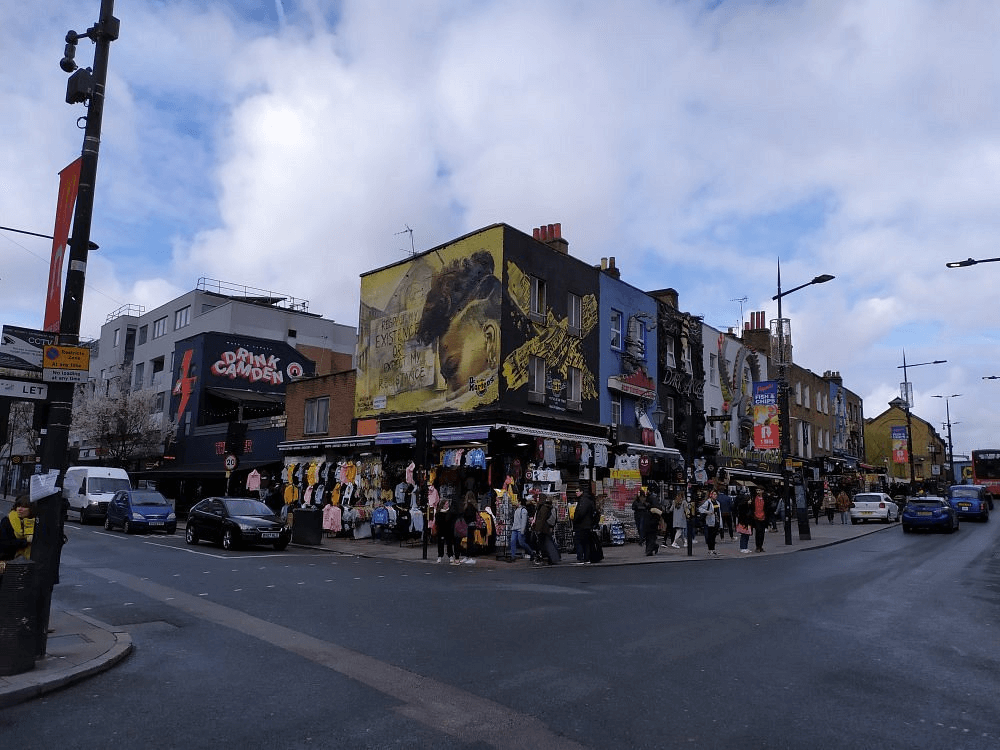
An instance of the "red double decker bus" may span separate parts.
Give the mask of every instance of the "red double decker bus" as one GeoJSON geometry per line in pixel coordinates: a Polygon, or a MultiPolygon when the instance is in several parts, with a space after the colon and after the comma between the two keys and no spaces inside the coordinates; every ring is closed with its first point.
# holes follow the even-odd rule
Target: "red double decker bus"
{"type": "Polygon", "coordinates": [[[971,451],[971,457],[973,480],[974,484],[986,486],[991,495],[995,497],[1000,496],[1000,449],[982,449],[971,451]]]}

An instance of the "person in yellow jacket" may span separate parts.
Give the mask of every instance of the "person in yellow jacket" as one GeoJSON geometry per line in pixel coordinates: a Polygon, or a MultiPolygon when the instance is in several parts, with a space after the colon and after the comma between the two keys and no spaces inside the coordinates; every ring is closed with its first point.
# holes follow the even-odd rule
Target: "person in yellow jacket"
{"type": "Polygon", "coordinates": [[[0,559],[9,560],[19,557],[30,559],[31,546],[35,528],[35,523],[29,498],[25,495],[21,495],[15,501],[14,506],[7,516],[0,520],[0,559]]]}

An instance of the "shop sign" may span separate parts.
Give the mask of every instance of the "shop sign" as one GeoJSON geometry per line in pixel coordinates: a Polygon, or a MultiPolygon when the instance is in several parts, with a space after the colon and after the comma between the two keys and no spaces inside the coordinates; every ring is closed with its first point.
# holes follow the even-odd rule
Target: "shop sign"
{"type": "Polygon", "coordinates": [[[33,381],[0,379],[0,397],[4,397],[19,400],[29,399],[36,400],[45,400],[47,397],[47,385],[33,381]]]}
{"type": "Polygon", "coordinates": [[[567,402],[566,394],[567,386],[565,379],[556,371],[546,371],[546,380],[547,404],[551,409],[565,411],[567,402]]]}
{"type": "Polygon", "coordinates": [[[655,385],[654,380],[641,371],[637,371],[627,376],[611,376],[608,380],[608,388],[630,396],[650,401],[655,400],[655,385]]]}
{"type": "Polygon", "coordinates": [[[637,469],[611,469],[609,475],[611,479],[620,481],[635,480],[641,480],[641,472],[637,469]]]}
{"type": "Polygon", "coordinates": [[[754,418],[753,435],[754,447],[759,450],[780,449],[780,437],[778,395],[778,381],[761,381],[753,383],[753,414],[754,418]]]}

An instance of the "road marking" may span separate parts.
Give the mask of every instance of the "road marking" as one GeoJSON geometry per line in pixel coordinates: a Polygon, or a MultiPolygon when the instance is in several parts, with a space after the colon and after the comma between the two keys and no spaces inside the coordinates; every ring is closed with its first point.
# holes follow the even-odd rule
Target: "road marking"
{"type": "Polygon", "coordinates": [[[227,627],[303,657],[402,702],[395,710],[403,716],[469,744],[509,747],[519,745],[554,749],[579,750],[584,746],[553,732],[541,720],[487,699],[352,650],[252,616],[234,609],[111,569],[87,568],[88,573],[118,584],[199,618],[227,627]]]}

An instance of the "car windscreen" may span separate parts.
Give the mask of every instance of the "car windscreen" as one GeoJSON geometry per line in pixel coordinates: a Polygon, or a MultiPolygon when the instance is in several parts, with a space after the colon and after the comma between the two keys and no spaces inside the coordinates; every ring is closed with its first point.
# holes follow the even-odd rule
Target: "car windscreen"
{"type": "Polygon", "coordinates": [[[158,492],[132,492],[131,499],[133,505],[152,506],[170,506],[171,502],[158,492]]]}
{"type": "Polygon", "coordinates": [[[260,501],[251,499],[228,499],[224,501],[229,514],[235,516],[271,516],[273,513],[270,508],[260,501]]]}
{"type": "Polygon", "coordinates": [[[956,488],[951,490],[950,493],[951,497],[960,497],[978,499],[980,492],[977,488],[956,488]]]}
{"type": "Polygon", "coordinates": [[[121,490],[131,490],[129,480],[123,478],[103,477],[89,477],[87,481],[87,488],[90,493],[107,493],[112,494],[121,490]]]}

